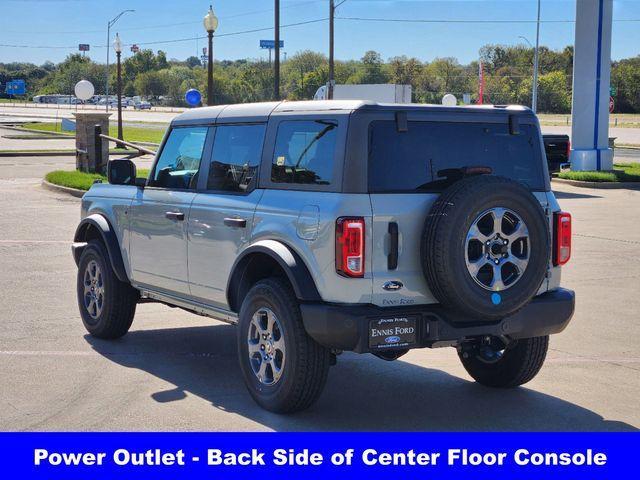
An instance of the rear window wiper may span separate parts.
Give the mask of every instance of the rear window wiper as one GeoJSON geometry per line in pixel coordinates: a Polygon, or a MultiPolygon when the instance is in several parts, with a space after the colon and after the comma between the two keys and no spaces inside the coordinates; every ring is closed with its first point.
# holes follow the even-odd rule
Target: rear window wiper
{"type": "Polygon", "coordinates": [[[456,168],[450,168],[437,171],[437,177],[443,177],[449,181],[456,181],[466,177],[485,174],[493,174],[493,169],[488,166],[463,166],[456,168]]]}

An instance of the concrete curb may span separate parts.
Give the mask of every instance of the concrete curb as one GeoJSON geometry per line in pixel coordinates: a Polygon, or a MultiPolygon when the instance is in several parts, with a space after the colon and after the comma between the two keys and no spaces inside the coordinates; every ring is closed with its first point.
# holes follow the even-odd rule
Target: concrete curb
{"type": "Polygon", "coordinates": [[[43,187],[51,191],[68,194],[75,197],[80,198],[86,193],[86,191],[68,187],[66,187],[54,184],[43,179],[42,184],[43,187]]]}
{"type": "Polygon", "coordinates": [[[570,180],[565,179],[553,178],[552,182],[569,185],[577,187],[585,188],[600,189],[623,189],[640,190],[640,182],[593,182],[570,180]]]}

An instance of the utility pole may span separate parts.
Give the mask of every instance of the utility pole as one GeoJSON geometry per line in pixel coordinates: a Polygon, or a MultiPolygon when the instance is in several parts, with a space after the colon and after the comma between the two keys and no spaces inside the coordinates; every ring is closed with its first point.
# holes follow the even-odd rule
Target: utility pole
{"type": "Polygon", "coordinates": [[[327,99],[333,99],[334,81],[334,27],[335,9],[335,5],[334,0],[330,0],[329,3],[330,12],[329,13],[329,81],[328,88],[327,99]]]}
{"type": "Polygon", "coordinates": [[[274,70],[274,99],[279,101],[280,97],[280,0],[274,0],[274,9],[275,15],[274,19],[275,39],[275,47],[274,70]]]}
{"type": "Polygon", "coordinates": [[[534,68],[532,100],[532,109],[535,114],[537,110],[538,82],[539,44],[540,22],[540,0],[538,0],[537,5],[537,21],[536,38],[536,42],[534,56],[534,68]]]}

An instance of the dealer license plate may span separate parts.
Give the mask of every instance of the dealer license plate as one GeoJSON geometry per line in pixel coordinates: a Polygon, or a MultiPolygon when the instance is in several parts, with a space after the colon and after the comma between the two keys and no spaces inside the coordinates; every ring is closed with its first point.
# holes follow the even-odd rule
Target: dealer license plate
{"type": "Polygon", "coordinates": [[[371,320],[369,324],[369,345],[370,349],[375,350],[399,348],[406,348],[415,344],[417,339],[416,330],[416,326],[417,322],[416,317],[406,316],[400,316],[396,317],[389,317],[371,320]]]}

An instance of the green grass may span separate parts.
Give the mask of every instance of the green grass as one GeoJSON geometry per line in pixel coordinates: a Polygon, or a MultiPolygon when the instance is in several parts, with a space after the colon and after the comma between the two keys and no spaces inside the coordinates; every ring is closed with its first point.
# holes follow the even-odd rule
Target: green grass
{"type": "MultiPolygon", "coordinates": [[[[123,134],[124,140],[132,142],[141,142],[160,143],[163,137],[165,130],[164,128],[152,128],[128,126],[123,126],[123,134]]],[[[23,128],[31,130],[63,133],[67,135],[74,136],[75,132],[62,132],[60,123],[52,122],[37,122],[33,123],[26,123],[22,125],[23,128]]],[[[117,137],[117,126],[111,125],[109,129],[109,136],[117,137]]]]}
{"type": "MultiPolygon", "coordinates": [[[[82,172],[77,170],[73,171],[56,170],[48,173],[44,178],[49,182],[58,185],[87,191],[96,180],[102,180],[102,182],[107,183],[107,179],[105,175],[88,173],[82,172]]],[[[136,171],[138,177],[147,177],[149,173],[149,169],[140,169],[136,171]]]]}
{"type": "Polygon", "coordinates": [[[590,182],[640,182],[640,163],[623,164],[614,164],[614,171],[575,171],[561,172],[558,176],[558,178],[572,180],[590,182]]]}

